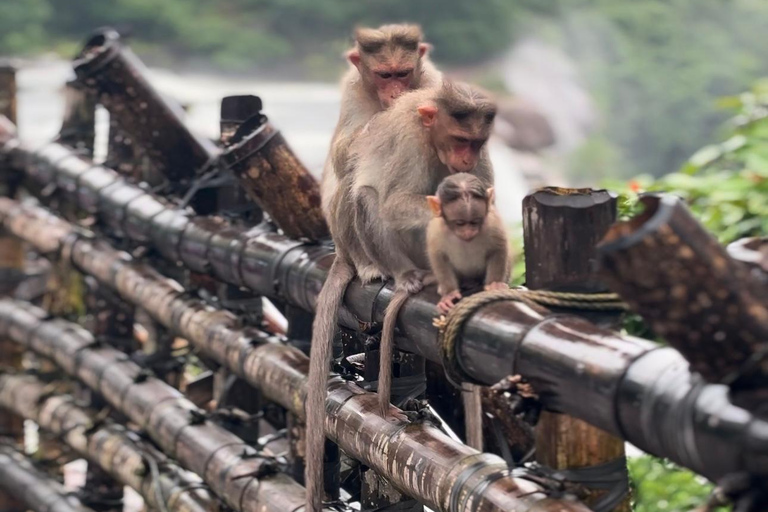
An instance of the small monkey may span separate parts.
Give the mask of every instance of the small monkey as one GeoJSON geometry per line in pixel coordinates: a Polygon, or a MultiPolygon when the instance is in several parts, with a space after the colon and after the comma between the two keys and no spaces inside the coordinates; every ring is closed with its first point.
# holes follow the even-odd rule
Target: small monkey
{"type": "Polygon", "coordinates": [[[347,164],[349,146],[373,116],[389,107],[392,101],[404,92],[422,87],[433,87],[441,83],[442,77],[426,56],[431,46],[424,42],[421,29],[416,25],[397,24],[373,28],[360,28],[355,31],[355,47],[346,54],[351,66],[343,80],[340,118],[332,139],[331,148],[323,170],[321,187],[322,205],[336,248],[336,257],[318,299],[313,331],[309,378],[310,388],[306,403],[307,428],[306,449],[307,512],[319,511],[322,505],[324,427],[327,378],[332,339],[336,329],[338,312],[346,287],[356,274],[365,282],[384,277],[384,271],[370,260],[357,239],[353,225],[354,209],[351,200],[351,171],[347,164]]]}
{"type": "Polygon", "coordinates": [[[461,290],[482,285],[485,290],[502,289],[507,288],[511,267],[509,244],[504,225],[494,206],[494,192],[492,187],[488,188],[475,176],[463,172],[446,178],[439,186],[436,195],[426,197],[433,215],[427,230],[427,252],[432,270],[438,285],[438,293],[442,296],[437,309],[446,314],[454,306],[454,302],[462,297],[461,290]]]}
{"type": "Polygon", "coordinates": [[[381,413],[385,415],[389,409],[392,375],[391,364],[395,324],[400,308],[406,300],[424,286],[429,267],[425,249],[426,229],[431,217],[426,197],[435,190],[443,178],[455,172],[473,172],[485,187],[493,187],[493,172],[487,153],[486,145],[492,126],[496,110],[495,104],[484,94],[465,84],[444,81],[440,87],[406,93],[388,110],[376,116],[350,147],[350,163],[355,166],[352,193],[355,210],[355,226],[357,238],[371,260],[395,279],[395,294],[386,311],[380,344],[379,395],[381,413]]]}
{"type": "MultiPolygon", "coordinates": [[[[461,288],[472,288],[482,284],[485,290],[508,288],[511,265],[508,240],[501,220],[495,209],[493,188],[488,188],[475,176],[463,172],[448,177],[439,185],[436,196],[428,196],[427,200],[434,215],[427,229],[427,252],[441,297],[438,308],[441,313],[447,313],[453,308],[455,300],[461,299],[461,288]]],[[[465,412],[465,425],[467,444],[482,451],[482,410],[480,388],[471,384],[461,389],[465,412]]]]}

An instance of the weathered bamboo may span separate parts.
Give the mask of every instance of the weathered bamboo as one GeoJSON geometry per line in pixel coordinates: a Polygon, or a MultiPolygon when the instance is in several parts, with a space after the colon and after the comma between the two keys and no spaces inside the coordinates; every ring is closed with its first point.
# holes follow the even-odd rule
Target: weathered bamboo
{"type": "Polygon", "coordinates": [[[768,383],[768,362],[764,361],[768,350],[768,305],[761,300],[764,291],[758,290],[746,267],[731,258],[726,251],[694,218],[681,199],[671,196],[649,196],[642,197],[645,211],[629,221],[616,224],[607,234],[599,248],[602,275],[616,292],[650,323],[651,328],[684,355],[693,369],[710,382],[732,384],[741,389],[765,388],[768,383]]]}
{"type": "MultiPolygon", "coordinates": [[[[235,134],[230,140],[230,147],[223,157],[225,164],[236,173],[249,196],[267,212],[288,237],[299,239],[318,240],[328,236],[329,232],[322,213],[320,202],[320,190],[317,182],[290,149],[281,133],[264,117],[261,124],[253,132],[241,135],[235,134]]],[[[250,126],[246,123],[240,127],[241,131],[250,126]]]]}
{"type": "Polygon", "coordinates": [[[80,82],[74,80],[66,83],[65,90],[65,108],[64,117],[57,141],[62,144],[72,147],[87,156],[93,157],[95,138],[95,123],[96,101],[95,96],[85,89],[80,82]]]}
{"type": "Polygon", "coordinates": [[[50,394],[49,386],[31,375],[0,375],[0,406],[35,422],[42,428],[60,437],[79,454],[100,467],[118,481],[136,490],[153,509],[162,510],[163,504],[167,510],[182,512],[211,512],[221,509],[218,500],[197,475],[183,470],[134,434],[118,424],[93,422],[96,412],[82,408],[68,395],[50,394]]]}
{"type": "Polygon", "coordinates": [[[39,355],[49,358],[68,374],[76,377],[141,428],[171,457],[179,461],[181,465],[201,477],[219,497],[235,510],[246,512],[283,512],[299,510],[305,501],[304,489],[288,477],[275,471],[268,454],[260,453],[236,436],[217,425],[205,420],[205,414],[178,391],[159,379],[147,376],[137,364],[127,359],[124,353],[110,347],[88,349],[96,343],[93,336],[75,324],[60,320],[44,321],[45,312],[30,303],[0,301],[0,331],[39,355]]]}
{"type": "MultiPolygon", "coordinates": [[[[0,229],[0,272],[3,276],[0,286],[0,297],[14,293],[24,269],[24,247],[19,239],[8,235],[4,229],[0,229]]],[[[16,123],[16,75],[14,66],[4,62],[0,62],[0,125],[3,121],[2,116],[12,123],[16,123]]],[[[17,369],[21,367],[22,357],[22,351],[17,345],[5,339],[0,338],[0,367],[10,369],[17,369]]],[[[16,415],[3,412],[0,416],[0,433],[10,437],[19,443],[23,442],[24,434],[22,419],[16,415]]],[[[8,161],[0,155],[0,172],[4,179],[0,189],[1,193],[9,196],[15,194],[16,182],[20,181],[7,179],[10,172],[8,161]]],[[[22,505],[12,494],[0,492],[0,509],[12,512],[22,509],[22,505]]]]}
{"type": "Polygon", "coordinates": [[[96,96],[131,139],[145,150],[156,168],[172,181],[189,179],[213,157],[218,154],[217,148],[207,139],[194,135],[183,125],[183,111],[181,107],[167,100],[154,89],[146,78],[146,68],[130,49],[123,45],[117,32],[109,28],[95,33],[88,41],[73,63],[78,79],[96,96]]]}
{"type": "MultiPolygon", "coordinates": [[[[0,488],[16,497],[25,505],[24,509],[29,509],[35,512],[93,512],[93,510],[85,506],[60,483],[36,469],[29,459],[21,453],[9,446],[0,444],[0,488]]],[[[3,511],[10,510],[3,507],[3,511]]]]}
{"type": "MultiPolygon", "coordinates": [[[[365,392],[354,384],[335,377],[329,385],[327,435],[351,456],[362,461],[390,480],[397,488],[437,510],[454,512],[468,507],[479,512],[526,510],[584,510],[580,504],[546,499],[538,485],[524,479],[510,477],[503,459],[489,454],[483,454],[454,441],[429,423],[409,424],[406,417],[394,407],[389,418],[379,417],[376,394],[365,392]]],[[[305,355],[260,331],[237,329],[237,318],[230,313],[216,310],[199,301],[189,299],[177,284],[160,276],[149,267],[129,265],[124,254],[81,238],[70,247],[75,264],[117,290],[128,301],[143,305],[159,322],[175,330],[211,357],[262,391],[264,395],[303,418],[308,361],[305,355]]],[[[9,302],[0,302],[0,319],[5,318],[14,326],[21,313],[9,302]],[[5,306],[17,312],[9,315],[5,306]]],[[[9,334],[22,343],[29,336],[23,329],[9,328],[9,334]]],[[[6,201],[0,201],[0,212],[8,213],[6,201]]],[[[62,365],[67,365],[68,358],[57,359],[55,354],[51,357],[62,365]]],[[[33,349],[40,336],[38,329],[32,337],[33,349]]],[[[82,356],[79,371],[87,364],[82,356]]],[[[39,233],[44,227],[38,224],[34,230],[39,233]]],[[[144,426],[141,416],[135,422],[144,426]]],[[[105,398],[110,399],[111,393],[105,392],[105,398]]]]}
{"type": "MultiPolygon", "coordinates": [[[[725,386],[700,386],[677,351],[659,348],[651,342],[610,332],[582,319],[566,315],[545,319],[521,303],[502,301],[483,307],[467,322],[456,349],[466,378],[492,385],[510,375],[519,374],[532,382],[547,410],[567,413],[627,440],[647,452],[666,457],[714,480],[734,471],[768,466],[768,453],[734,441],[739,436],[756,440],[761,436],[752,424],[757,418],[730,402],[725,386]]],[[[217,278],[311,311],[334,256],[329,248],[304,245],[259,227],[250,232],[234,229],[220,235],[217,260],[229,265],[203,265],[211,255],[205,245],[214,235],[184,213],[164,208],[163,202],[146,193],[138,199],[146,206],[142,209],[112,207],[127,212],[123,221],[127,234],[132,240],[149,242],[169,261],[180,262],[180,240],[193,235],[198,242],[194,259],[186,249],[184,263],[197,272],[209,271],[217,278]]],[[[436,293],[429,288],[407,303],[400,314],[398,347],[441,362],[432,320],[436,293]]],[[[382,284],[363,286],[354,281],[347,291],[341,322],[349,328],[359,329],[359,322],[381,321],[393,290],[382,284]]],[[[18,209],[16,203],[5,203],[2,210],[15,212],[4,223],[21,228],[13,231],[26,239],[37,238],[37,249],[55,249],[57,224],[44,221],[51,216],[39,210],[18,209]],[[23,224],[35,221],[45,235],[40,237],[25,229],[23,224]]],[[[92,183],[111,183],[117,176],[107,169],[93,168],[88,174],[94,182],[81,181],[73,198],[103,218],[111,218],[113,211],[98,210],[98,190],[93,190],[92,183]]],[[[77,173],[77,167],[70,162],[26,168],[30,175],[37,170],[55,179],[77,173]]],[[[24,158],[32,155],[12,142],[4,149],[24,158]]],[[[44,152],[58,152],[51,144],[44,152]]]]}
{"type": "MultiPolygon", "coordinates": [[[[606,287],[595,275],[595,246],[616,219],[616,198],[604,190],[544,188],[527,195],[523,202],[523,224],[526,270],[526,283],[529,288],[568,292],[606,292],[606,287]]],[[[624,441],[573,416],[543,411],[536,429],[536,459],[543,464],[556,469],[573,469],[600,465],[625,458],[624,441]]],[[[588,505],[593,506],[605,497],[605,493],[597,491],[584,500],[588,505]]],[[[629,511],[631,507],[627,498],[610,510],[629,511]]],[[[628,487],[626,468],[623,475],[619,477],[614,485],[628,487]]]]}

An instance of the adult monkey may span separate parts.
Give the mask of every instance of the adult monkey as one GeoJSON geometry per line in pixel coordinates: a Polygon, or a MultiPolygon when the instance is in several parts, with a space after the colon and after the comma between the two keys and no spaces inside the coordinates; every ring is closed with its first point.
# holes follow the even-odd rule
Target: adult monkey
{"type": "MultiPolygon", "coordinates": [[[[358,28],[355,32],[355,47],[346,54],[351,66],[342,80],[342,94],[340,115],[332,140],[330,151],[323,170],[322,179],[322,205],[334,241],[338,243],[337,233],[347,227],[345,221],[348,217],[340,216],[332,204],[346,193],[337,194],[341,181],[348,172],[347,157],[350,145],[366,123],[376,114],[386,109],[401,94],[410,90],[438,86],[442,81],[442,75],[427,58],[430,45],[423,41],[423,35],[419,25],[401,24],[392,24],[374,28],[358,28]]],[[[362,280],[366,282],[382,277],[382,273],[367,258],[362,251],[352,250],[350,256],[362,280]]]]}
{"type": "Polygon", "coordinates": [[[373,264],[355,238],[353,225],[354,211],[350,200],[351,182],[347,162],[350,144],[373,116],[387,108],[401,93],[422,87],[434,87],[441,83],[442,77],[426,56],[431,46],[424,42],[421,29],[418,25],[395,24],[372,28],[360,28],[355,31],[355,46],[346,56],[352,66],[343,79],[340,117],[332,139],[331,148],[323,170],[321,191],[323,208],[336,248],[336,258],[318,300],[312,340],[310,379],[316,388],[308,397],[306,406],[307,426],[305,483],[307,488],[307,511],[319,511],[322,505],[323,489],[323,446],[324,442],[325,394],[331,344],[337,323],[338,310],[346,287],[357,272],[365,283],[384,276],[383,271],[373,264]]]}
{"type": "MultiPolygon", "coordinates": [[[[333,235],[338,251],[318,300],[313,330],[312,348],[306,404],[307,427],[306,432],[306,480],[309,510],[318,510],[322,488],[322,455],[324,439],[325,403],[331,346],[345,289],[355,273],[354,251],[362,251],[382,274],[395,277],[397,295],[413,293],[421,288],[423,275],[428,267],[425,246],[425,230],[432,216],[425,196],[433,194],[443,178],[453,172],[474,172],[488,188],[493,186],[493,174],[485,144],[489,136],[496,110],[495,104],[483,94],[467,85],[444,82],[441,86],[409,92],[400,97],[391,108],[374,116],[350,145],[348,160],[349,172],[345,174],[329,205],[329,216],[337,222],[333,235]]],[[[382,390],[382,376],[391,375],[390,360],[380,367],[379,393],[389,398],[389,389],[382,390]]]]}

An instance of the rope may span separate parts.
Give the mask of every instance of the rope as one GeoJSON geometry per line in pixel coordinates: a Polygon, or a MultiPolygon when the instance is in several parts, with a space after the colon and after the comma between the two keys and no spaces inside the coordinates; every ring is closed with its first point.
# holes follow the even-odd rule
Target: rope
{"type": "Polygon", "coordinates": [[[460,300],[447,315],[436,318],[433,323],[438,329],[438,343],[446,376],[453,386],[461,388],[460,383],[467,380],[457,360],[456,344],[465,323],[477,310],[491,303],[506,300],[522,302],[538,313],[545,315],[552,314],[544,305],[566,308],[588,310],[627,310],[627,305],[614,293],[599,293],[595,294],[530,290],[523,288],[513,288],[500,290],[483,291],[460,300]]]}

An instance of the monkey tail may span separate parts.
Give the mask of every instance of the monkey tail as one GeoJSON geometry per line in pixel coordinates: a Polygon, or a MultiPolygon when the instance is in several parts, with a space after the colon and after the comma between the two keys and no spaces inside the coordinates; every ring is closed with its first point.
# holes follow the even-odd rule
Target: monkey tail
{"type": "Polygon", "coordinates": [[[462,397],[464,406],[465,420],[465,430],[466,442],[469,446],[483,452],[483,433],[482,412],[481,387],[474,384],[464,384],[462,391],[462,397]]]}
{"type": "Polygon", "coordinates": [[[316,313],[313,323],[308,381],[308,388],[305,407],[306,419],[306,459],[305,464],[306,512],[318,512],[322,510],[324,493],[323,458],[324,452],[327,384],[332,344],[338,321],[338,311],[343,299],[346,288],[356,274],[350,262],[338,252],[318,297],[316,313]]]}
{"type": "Polygon", "coordinates": [[[380,412],[382,416],[386,416],[389,408],[391,395],[392,377],[392,365],[394,349],[394,334],[397,318],[402,307],[411,294],[404,290],[397,290],[386,309],[383,324],[380,345],[380,362],[378,384],[378,396],[380,412]]]}

